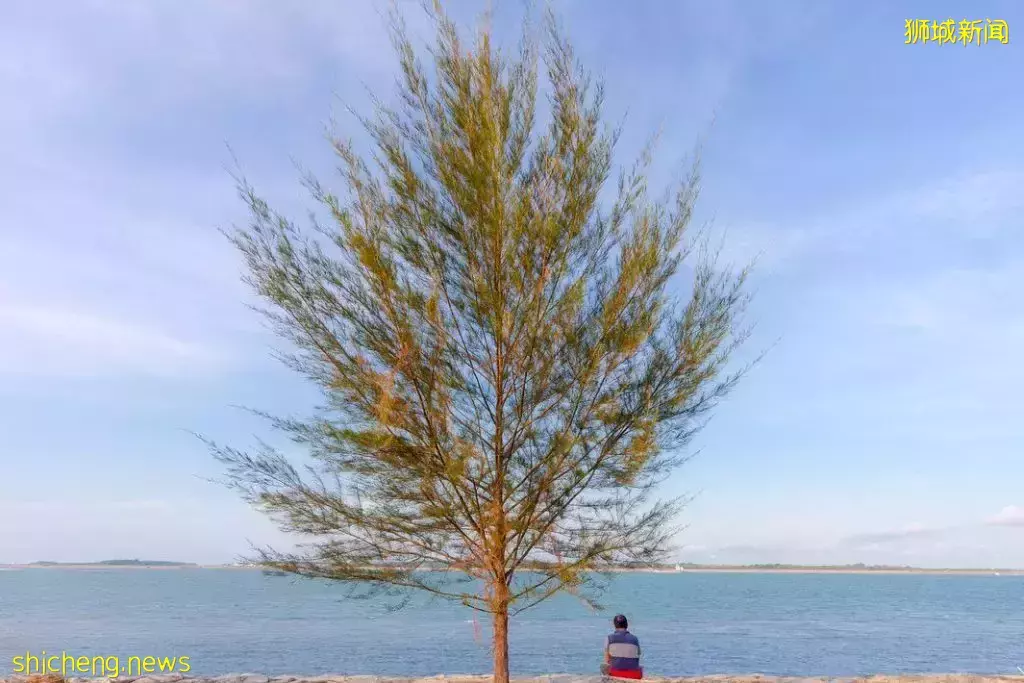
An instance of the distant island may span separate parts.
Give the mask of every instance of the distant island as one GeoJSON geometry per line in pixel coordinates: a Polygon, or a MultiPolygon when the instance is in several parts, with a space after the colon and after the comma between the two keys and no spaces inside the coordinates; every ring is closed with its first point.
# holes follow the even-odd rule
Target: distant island
{"type": "MultiPolygon", "coordinates": [[[[925,573],[929,574],[942,573],[967,574],[1024,574],[1024,569],[1006,568],[926,568],[907,565],[872,565],[860,563],[841,565],[815,565],[768,563],[739,565],[719,564],[677,563],[654,565],[647,571],[670,572],[744,572],[845,573],[925,573]]],[[[619,571],[643,570],[637,568],[625,567],[619,571]]]]}
{"type": "MultiPolygon", "coordinates": [[[[844,565],[810,565],[771,563],[737,565],[721,564],[674,563],[670,564],[623,564],[601,570],[609,572],[668,573],[709,573],[714,572],[731,573],[820,573],[851,574],[941,574],[981,575],[1024,575],[1024,569],[1004,568],[926,568],[903,565],[871,565],[860,563],[844,565]]],[[[94,562],[69,562],[39,561],[28,564],[0,564],[0,569],[50,568],[65,569],[175,569],[267,569],[256,563],[241,562],[230,564],[204,564],[176,561],[128,559],[113,559],[94,562]]],[[[453,568],[438,567],[423,567],[420,571],[442,571],[453,568]]],[[[521,569],[527,571],[540,567],[527,565],[521,569]]]]}
{"type": "Polygon", "coordinates": [[[34,567],[197,567],[196,563],[173,561],[129,559],[112,559],[95,562],[69,562],[37,561],[25,566],[34,567]]]}

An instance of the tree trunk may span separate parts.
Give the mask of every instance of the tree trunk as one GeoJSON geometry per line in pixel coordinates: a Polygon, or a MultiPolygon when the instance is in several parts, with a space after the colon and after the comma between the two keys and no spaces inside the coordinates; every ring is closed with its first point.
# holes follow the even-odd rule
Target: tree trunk
{"type": "Polygon", "coordinates": [[[508,636],[508,606],[506,601],[493,615],[493,669],[494,683],[509,683],[508,636]]]}
{"type": "Polygon", "coordinates": [[[499,576],[494,577],[492,600],[493,624],[493,669],[494,683],[509,683],[508,634],[510,591],[503,572],[499,572],[499,576]]]}

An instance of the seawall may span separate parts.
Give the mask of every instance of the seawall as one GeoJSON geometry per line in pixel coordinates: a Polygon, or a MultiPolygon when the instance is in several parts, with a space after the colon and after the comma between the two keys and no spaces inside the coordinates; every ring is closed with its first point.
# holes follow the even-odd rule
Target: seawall
{"type": "MultiPolygon", "coordinates": [[[[46,676],[16,675],[0,678],[0,683],[93,683],[201,683],[487,683],[493,679],[486,675],[471,676],[461,675],[425,677],[383,677],[362,675],[272,676],[248,673],[211,676],[185,676],[177,674],[163,674],[138,677],[122,676],[115,679],[46,676]]],[[[757,674],[721,674],[692,677],[644,677],[644,682],[653,683],[835,683],[1024,683],[1024,675],[987,675],[958,673],[952,674],[889,675],[880,674],[864,677],[782,677],[757,674]]],[[[623,679],[614,679],[597,675],[553,674],[533,677],[513,677],[512,683],[628,683],[623,679]]]]}

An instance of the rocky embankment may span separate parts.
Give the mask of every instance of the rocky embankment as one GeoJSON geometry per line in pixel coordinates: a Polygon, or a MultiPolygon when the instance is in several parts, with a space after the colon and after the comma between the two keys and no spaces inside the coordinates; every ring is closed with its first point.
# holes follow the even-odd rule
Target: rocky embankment
{"type": "MultiPolygon", "coordinates": [[[[493,679],[489,676],[440,676],[416,678],[332,675],[302,677],[298,676],[268,676],[256,674],[231,674],[207,677],[172,674],[162,674],[138,677],[122,676],[115,679],[44,676],[16,675],[0,679],[0,683],[108,683],[113,680],[119,683],[487,683],[493,679]]],[[[651,683],[819,683],[997,683],[1024,683],[1024,675],[929,674],[925,675],[876,675],[865,677],[781,677],[752,674],[720,674],[700,677],[645,677],[644,681],[651,683]]],[[[624,679],[615,679],[599,676],[558,674],[533,677],[514,677],[512,683],[625,683],[624,679]]]]}

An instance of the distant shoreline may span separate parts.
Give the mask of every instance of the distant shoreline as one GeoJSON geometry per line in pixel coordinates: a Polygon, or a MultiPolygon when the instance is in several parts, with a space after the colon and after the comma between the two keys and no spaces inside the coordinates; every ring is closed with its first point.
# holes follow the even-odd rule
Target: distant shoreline
{"type": "MultiPolygon", "coordinates": [[[[732,566],[698,566],[685,566],[681,569],[645,568],[618,568],[603,570],[614,573],[678,574],[697,573],[787,574],[869,574],[892,575],[902,574],[925,575],[996,575],[1019,576],[1024,575],[1024,569],[985,568],[906,568],[886,567],[874,568],[850,566],[822,567],[812,567],[788,566],[784,567],[732,566]]],[[[61,569],[84,570],[193,570],[197,569],[230,570],[264,570],[261,566],[222,564],[171,563],[150,564],[143,563],[133,564],[87,563],[0,564],[0,570],[44,570],[61,569]]]]}
{"type": "Polygon", "coordinates": [[[616,571],[676,574],[697,573],[752,573],[775,574],[915,574],[940,575],[945,574],[968,575],[1024,575],[1024,570],[1020,569],[938,569],[920,568],[898,569],[812,568],[755,568],[738,566],[738,567],[704,568],[689,568],[677,571],[671,570],[612,570],[616,571]]]}

